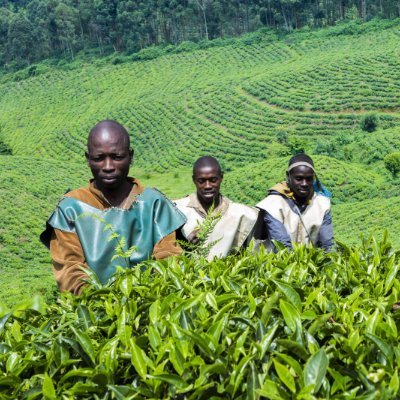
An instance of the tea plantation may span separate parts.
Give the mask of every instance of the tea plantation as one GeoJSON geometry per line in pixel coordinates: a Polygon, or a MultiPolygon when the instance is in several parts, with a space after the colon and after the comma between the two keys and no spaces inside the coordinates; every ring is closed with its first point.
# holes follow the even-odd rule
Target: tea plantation
{"type": "Polygon", "coordinates": [[[373,21],[363,24],[351,23],[317,31],[300,31],[280,37],[272,31],[261,31],[234,40],[216,41],[214,46],[198,50],[183,45],[156,58],[150,48],[137,55],[90,59],[82,57],[71,63],[49,61],[36,66],[34,77],[29,69],[0,76],[0,162],[2,166],[0,251],[2,256],[1,298],[10,304],[39,290],[46,292],[52,285],[48,255],[36,239],[47,216],[66,189],[84,184],[89,178],[83,155],[88,130],[100,119],[113,118],[122,122],[130,131],[135,152],[134,174],[147,184],[156,186],[173,198],[188,194],[192,189],[190,168],[194,160],[202,154],[212,154],[219,158],[226,172],[223,192],[233,199],[252,205],[263,198],[268,187],[284,178],[285,164],[290,155],[301,150],[314,154],[320,178],[332,190],[337,238],[356,243],[361,233],[388,228],[396,247],[399,225],[394,206],[389,216],[382,204],[397,202],[397,183],[384,168],[382,158],[400,148],[400,81],[399,54],[400,21],[373,21]],[[361,119],[371,112],[379,118],[377,129],[371,133],[361,129],[361,119]]]}
{"type": "Polygon", "coordinates": [[[175,48],[148,48],[137,54],[92,58],[80,54],[74,61],[48,60],[33,68],[11,73],[0,72],[0,305],[0,366],[0,399],[72,398],[108,399],[155,398],[384,399],[399,398],[400,330],[399,291],[400,209],[399,180],[384,168],[384,156],[400,150],[400,20],[385,21],[373,20],[364,24],[353,22],[315,31],[305,30],[284,34],[263,30],[235,39],[218,39],[205,47],[187,42],[175,48]],[[131,173],[146,185],[157,187],[173,199],[192,192],[191,165],[196,158],[207,153],[220,159],[225,173],[222,192],[233,199],[253,206],[265,196],[267,188],[284,179],[287,160],[296,152],[305,151],[313,156],[319,177],[332,193],[333,214],[338,251],[328,255],[314,249],[298,248],[273,254],[251,253],[208,263],[194,256],[147,264],[147,272],[127,271],[103,288],[96,284],[79,299],[66,296],[55,302],[56,292],[48,251],[37,240],[47,217],[67,189],[86,185],[90,174],[83,155],[87,133],[97,121],[107,118],[117,119],[128,128],[136,155],[131,173]],[[377,125],[367,129],[363,121],[370,116],[377,125]]]}

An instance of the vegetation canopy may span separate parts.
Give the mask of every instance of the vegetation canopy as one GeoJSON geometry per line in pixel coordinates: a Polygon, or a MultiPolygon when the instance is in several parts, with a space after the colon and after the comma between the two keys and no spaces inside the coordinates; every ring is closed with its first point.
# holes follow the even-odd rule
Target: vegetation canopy
{"type": "Polygon", "coordinates": [[[361,246],[350,248],[342,245],[339,252],[327,254],[318,249],[296,246],[294,251],[280,250],[275,254],[249,250],[240,255],[207,262],[202,258],[183,257],[145,263],[139,268],[119,272],[104,287],[95,281],[80,297],[65,294],[54,304],[47,305],[37,298],[10,309],[0,308],[0,398],[93,399],[177,398],[188,399],[228,398],[243,399],[291,399],[295,394],[302,399],[329,398],[333,399],[394,398],[399,392],[400,347],[399,343],[400,311],[396,310],[396,303],[400,301],[399,258],[385,235],[380,243],[368,237],[361,246]]]}

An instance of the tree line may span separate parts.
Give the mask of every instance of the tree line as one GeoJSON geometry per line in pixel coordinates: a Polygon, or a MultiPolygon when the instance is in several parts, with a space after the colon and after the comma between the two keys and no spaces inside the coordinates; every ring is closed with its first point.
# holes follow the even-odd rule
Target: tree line
{"type": "Polygon", "coordinates": [[[12,68],[22,67],[48,57],[66,57],[73,58],[77,52],[91,50],[103,55],[112,52],[134,52],[151,45],[178,44],[184,41],[196,41],[239,35],[256,30],[262,27],[269,27],[288,31],[306,26],[312,28],[333,25],[341,20],[360,19],[366,20],[373,17],[391,18],[400,17],[400,0],[187,0],[18,0],[14,1],[0,0],[0,65],[7,65],[12,68]]]}

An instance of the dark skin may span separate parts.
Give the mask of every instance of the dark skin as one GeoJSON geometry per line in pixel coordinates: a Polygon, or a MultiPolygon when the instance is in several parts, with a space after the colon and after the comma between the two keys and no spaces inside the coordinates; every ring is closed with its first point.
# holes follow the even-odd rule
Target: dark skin
{"type": "Polygon", "coordinates": [[[113,206],[120,206],[128,196],[133,186],[127,179],[129,171],[130,165],[133,159],[133,151],[129,147],[129,138],[123,128],[115,124],[104,123],[96,126],[92,131],[89,137],[88,144],[88,150],[85,154],[88,163],[93,175],[96,188],[100,190],[108,201],[113,206]]]}
{"type": "Polygon", "coordinates": [[[218,207],[220,200],[220,186],[223,180],[223,176],[218,165],[212,163],[199,166],[195,169],[194,174],[192,178],[197,190],[197,196],[199,201],[207,213],[212,205],[214,205],[214,208],[218,207]]]}
{"type": "Polygon", "coordinates": [[[314,171],[310,168],[306,166],[297,166],[287,173],[287,182],[289,187],[293,193],[296,200],[299,204],[305,204],[313,195],[314,171]]]}

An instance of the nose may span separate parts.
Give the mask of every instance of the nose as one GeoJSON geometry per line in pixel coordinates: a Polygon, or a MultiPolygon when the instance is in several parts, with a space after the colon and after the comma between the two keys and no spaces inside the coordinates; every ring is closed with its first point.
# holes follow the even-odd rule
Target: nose
{"type": "Polygon", "coordinates": [[[301,186],[306,187],[310,186],[309,185],[309,183],[307,179],[303,179],[301,182],[301,186]]]}
{"type": "Polygon", "coordinates": [[[207,180],[205,182],[205,188],[207,189],[208,188],[212,188],[211,182],[207,180]]]}
{"type": "Polygon", "coordinates": [[[111,171],[114,170],[113,160],[111,158],[107,157],[106,157],[104,161],[103,170],[107,171],[111,171]]]}

